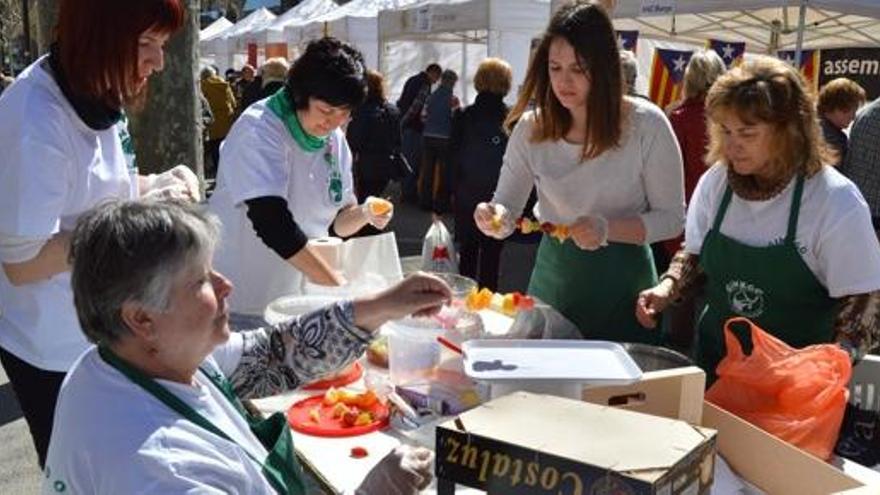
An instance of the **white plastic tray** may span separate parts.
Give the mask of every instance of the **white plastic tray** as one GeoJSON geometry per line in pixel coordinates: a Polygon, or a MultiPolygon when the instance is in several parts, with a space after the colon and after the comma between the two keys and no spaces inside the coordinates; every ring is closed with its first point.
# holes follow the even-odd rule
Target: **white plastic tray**
{"type": "Polygon", "coordinates": [[[465,373],[470,377],[478,380],[497,383],[514,381],[533,382],[542,381],[573,382],[600,385],[620,385],[632,383],[641,379],[642,372],[622,346],[614,342],[581,340],[472,340],[462,343],[465,373]]]}

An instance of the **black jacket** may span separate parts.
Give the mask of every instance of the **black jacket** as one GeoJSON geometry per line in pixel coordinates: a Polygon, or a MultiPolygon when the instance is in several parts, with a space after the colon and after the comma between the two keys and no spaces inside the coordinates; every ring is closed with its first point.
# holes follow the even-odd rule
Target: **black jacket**
{"type": "MultiPolygon", "coordinates": [[[[405,116],[422,89],[426,85],[430,86],[430,81],[427,72],[423,71],[407,79],[404,86],[400,97],[396,103],[400,116],[405,116]]],[[[420,132],[423,126],[420,119],[412,119],[405,125],[420,132]]],[[[422,109],[417,109],[416,115],[420,115],[422,109]]]]}
{"type": "Polygon", "coordinates": [[[450,145],[450,160],[453,185],[456,190],[456,202],[470,205],[489,200],[495,188],[500,172],[503,157],[509,138],[502,125],[509,110],[501,96],[484,92],[478,94],[473,104],[456,113],[454,117],[450,145]]]}
{"type": "Polygon", "coordinates": [[[401,146],[400,119],[398,109],[390,103],[376,99],[367,99],[354,113],[347,129],[347,140],[350,148],[355,157],[354,166],[355,172],[361,178],[390,178],[392,174],[391,155],[400,150],[401,146]]]}

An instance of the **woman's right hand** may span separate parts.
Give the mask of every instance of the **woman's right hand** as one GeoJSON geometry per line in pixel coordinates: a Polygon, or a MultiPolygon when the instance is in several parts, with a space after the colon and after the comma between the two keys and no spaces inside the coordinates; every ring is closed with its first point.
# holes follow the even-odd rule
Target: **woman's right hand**
{"type": "Polygon", "coordinates": [[[514,231],[514,224],[507,209],[504,205],[488,202],[481,202],[476,207],[474,213],[474,219],[477,226],[480,231],[487,236],[497,239],[502,240],[509,236],[514,231]]]}
{"type": "Polygon", "coordinates": [[[674,284],[673,280],[664,277],[657,285],[652,288],[642,291],[639,295],[636,302],[635,314],[638,321],[644,328],[655,328],[657,324],[657,316],[671,303],[674,284]]]}

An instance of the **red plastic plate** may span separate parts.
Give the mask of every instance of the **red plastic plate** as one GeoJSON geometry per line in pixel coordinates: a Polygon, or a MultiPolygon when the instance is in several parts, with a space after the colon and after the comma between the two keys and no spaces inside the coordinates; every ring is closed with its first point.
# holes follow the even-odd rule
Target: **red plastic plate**
{"type": "Polygon", "coordinates": [[[387,405],[378,402],[368,410],[375,418],[373,422],[367,425],[359,426],[347,426],[343,425],[341,418],[333,418],[332,415],[334,406],[327,406],[323,404],[324,395],[317,395],[296,402],[287,411],[288,422],[292,429],[298,432],[317,436],[330,437],[344,437],[361,435],[384,428],[388,424],[389,416],[389,410],[387,405]],[[315,407],[320,407],[319,421],[316,423],[310,416],[310,411],[315,407]]]}
{"type": "Polygon", "coordinates": [[[340,388],[355,382],[360,379],[363,374],[363,367],[358,360],[340,373],[333,377],[317,381],[309,384],[302,387],[303,390],[324,390],[333,387],[340,388]]]}

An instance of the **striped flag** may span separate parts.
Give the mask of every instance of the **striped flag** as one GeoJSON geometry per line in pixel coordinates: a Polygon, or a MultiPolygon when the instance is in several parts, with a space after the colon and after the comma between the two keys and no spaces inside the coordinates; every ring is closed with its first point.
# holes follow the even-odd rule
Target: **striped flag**
{"type": "MultiPolygon", "coordinates": [[[[818,74],[820,50],[801,50],[801,60],[799,69],[802,74],[807,80],[814,90],[818,88],[818,74]]],[[[796,52],[793,50],[781,50],[777,52],[777,57],[793,66],[795,65],[795,56],[796,52]]]]}
{"type": "Polygon", "coordinates": [[[621,50],[628,50],[636,54],[639,31],[637,30],[617,30],[616,32],[618,47],[621,50]]]}
{"type": "Polygon", "coordinates": [[[722,59],[725,63],[728,69],[738,65],[742,62],[745,50],[746,44],[745,42],[732,42],[713,39],[709,39],[707,42],[707,47],[715,51],[722,59]]]}
{"type": "Polygon", "coordinates": [[[650,85],[650,99],[661,108],[665,108],[672,102],[678,100],[681,93],[685,68],[693,53],[692,51],[684,51],[656,48],[653,60],[650,85]]]}

